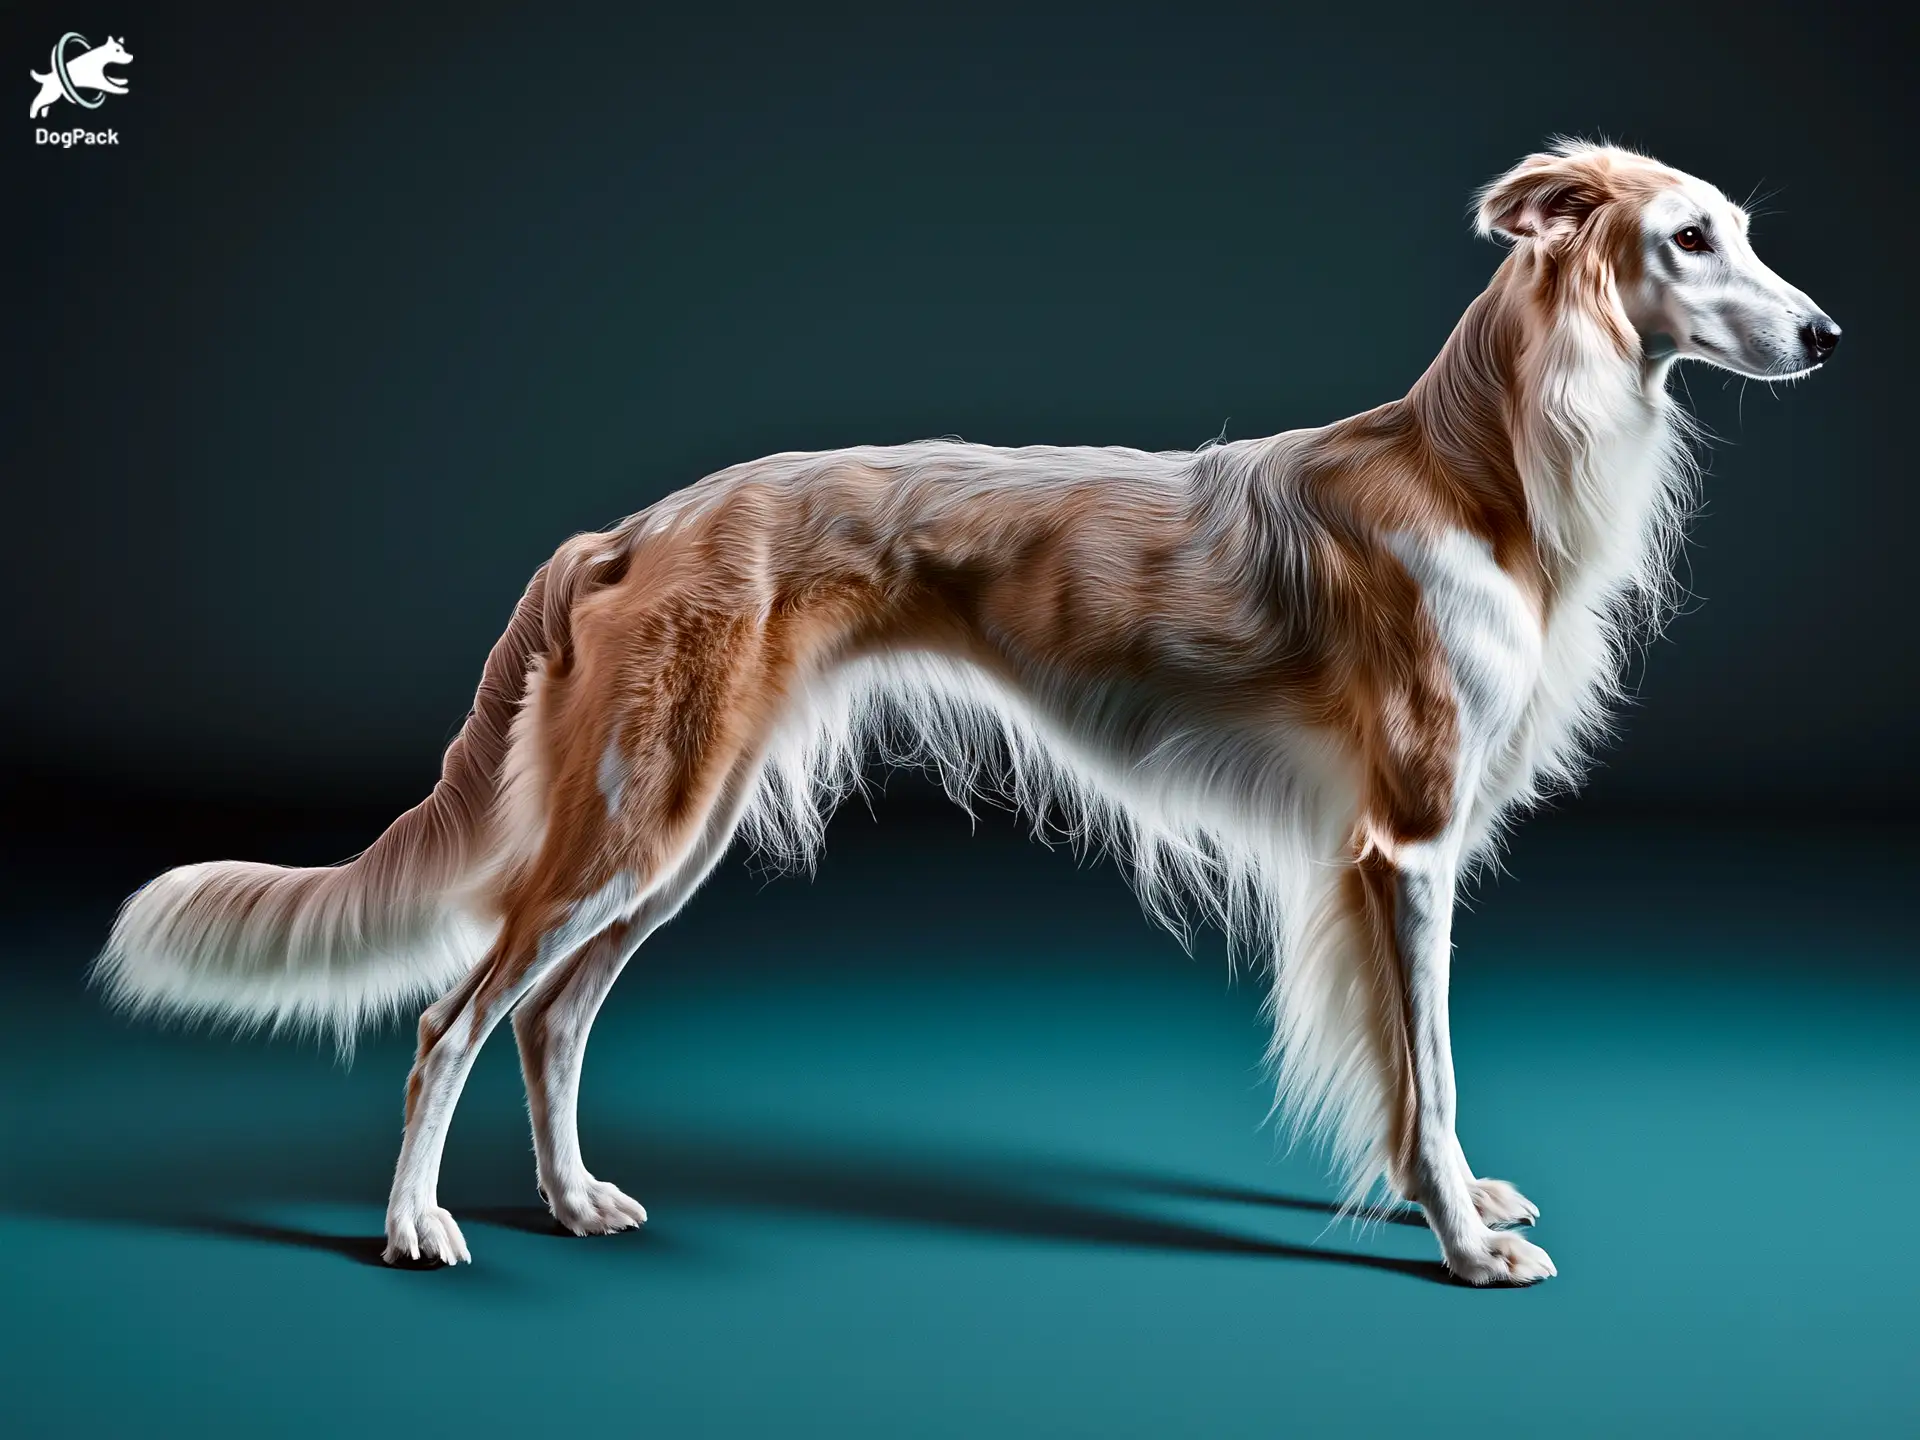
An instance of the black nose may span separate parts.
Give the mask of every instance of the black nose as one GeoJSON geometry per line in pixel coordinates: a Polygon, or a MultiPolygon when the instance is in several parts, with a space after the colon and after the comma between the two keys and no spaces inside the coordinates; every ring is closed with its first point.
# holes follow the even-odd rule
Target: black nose
{"type": "Polygon", "coordinates": [[[1837,347],[1841,337],[1841,329],[1826,315],[1817,315],[1802,327],[1800,334],[1810,363],[1821,363],[1831,357],[1837,347]]]}

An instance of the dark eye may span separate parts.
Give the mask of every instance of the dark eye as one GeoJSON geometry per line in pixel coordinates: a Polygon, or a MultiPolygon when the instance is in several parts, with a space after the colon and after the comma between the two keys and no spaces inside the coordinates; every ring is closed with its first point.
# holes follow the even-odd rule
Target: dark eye
{"type": "Polygon", "coordinates": [[[1682,250],[1691,253],[1700,253],[1711,252],[1712,247],[1703,233],[1698,227],[1689,226],[1676,233],[1672,238],[1674,243],[1682,250]]]}

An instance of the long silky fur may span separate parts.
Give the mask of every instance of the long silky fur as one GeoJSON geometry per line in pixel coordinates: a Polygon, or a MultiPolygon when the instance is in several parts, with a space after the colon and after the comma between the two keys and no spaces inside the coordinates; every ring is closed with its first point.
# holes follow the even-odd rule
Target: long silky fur
{"type": "Polygon", "coordinates": [[[358,1032],[443,991],[471,968],[499,930],[481,883],[510,858],[505,842],[522,828],[500,814],[509,793],[499,785],[515,735],[531,712],[522,702],[542,655],[567,642],[573,605],[594,571],[585,546],[573,542],[537,572],[486,663],[471,713],[445,754],[441,778],[428,798],[395,821],[365,852],[339,865],[294,868],[236,860],[176,867],[148,883],[124,903],[90,975],[111,1004],[138,1015],[195,1020],[242,1030],[325,1034],[348,1053],[358,1032]]]}
{"type": "MultiPolygon", "coordinates": [[[[926,766],[956,801],[1011,804],[1041,832],[1114,857],[1130,877],[1148,914],[1185,939],[1203,922],[1226,934],[1238,964],[1265,971],[1277,1108],[1297,1133],[1319,1134],[1358,1205],[1386,1170],[1387,1107],[1351,908],[1340,897],[1358,801],[1350,775],[1302,735],[1292,738],[1291,765],[1274,765],[1274,742],[1225,731],[1171,734],[1142,754],[1113,741],[1098,705],[1070,720],[957,659],[897,652],[805,677],[766,749],[741,826],[759,852],[782,866],[810,866],[835,805],[861,787],[874,763],[926,766]]],[[[542,675],[566,656],[573,606],[602,573],[616,573],[637,538],[662,533],[702,510],[733,481],[791,483],[830,457],[782,455],[724,472],[601,535],[575,537],[536,579],[489,662],[474,709],[434,794],[349,866],[304,871],[226,862],[168,872],[124,907],[96,972],[113,1000],[133,1008],[350,1033],[369,1020],[445,989],[474,962],[492,931],[488,895],[536,850],[543,830],[542,675]]],[[[1604,275],[1559,276],[1577,295],[1536,315],[1534,256],[1519,246],[1453,337],[1451,365],[1408,398],[1430,427],[1445,427],[1448,408],[1516,388],[1518,463],[1555,607],[1539,694],[1494,772],[1468,842],[1469,861],[1491,855],[1506,816],[1552,788],[1575,784],[1588,746],[1604,733],[1629,645],[1661,623],[1694,473],[1689,422],[1661,391],[1646,396],[1602,306],[1604,275]],[[1503,337],[1519,333],[1517,369],[1502,371],[1503,337]]],[[[1198,506],[1242,568],[1222,585],[1311,602],[1314,525],[1300,491],[1300,468],[1319,432],[1307,431],[1176,454],[1092,450],[1002,451],[938,441],[886,452],[903,488],[932,473],[945,487],[934,504],[963,505],[999,487],[1085,479],[1198,506]],[[1252,514],[1258,534],[1226,536],[1252,514]]]]}
{"type": "MultiPolygon", "coordinates": [[[[1675,568],[1695,506],[1705,432],[1693,416],[1672,401],[1664,387],[1648,396],[1639,380],[1636,345],[1623,345],[1624,317],[1602,302],[1612,293],[1599,246],[1578,250],[1565,280],[1577,298],[1551,310],[1547,325],[1531,334],[1521,356],[1521,387],[1536,403],[1514,408],[1519,458],[1539,545],[1557,585],[1557,623],[1575,644],[1541,676],[1542,700],[1535,710],[1552,728],[1527,738],[1535,765],[1519,803],[1578,787],[1594,746],[1608,737],[1615,708],[1629,698],[1623,688],[1629,651],[1657,637],[1681,600],[1675,568]]],[[[1573,160],[1615,147],[1562,137],[1546,153],[1573,160]]],[[[1484,238],[1494,235],[1488,192],[1478,197],[1476,227],[1484,238]]],[[[1536,254],[1514,254],[1507,265],[1533,267],[1545,263],[1536,254]]]]}
{"type": "Polygon", "coordinates": [[[1191,753],[1123,774],[978,670],[935,656],[855,665],[806,698],[765,760],[741,830],[761,854],[786,867],[810,866],[835,805],[862,786],[873,762],[927,769],[963,808],[982,801],[1021,812],[1040,836],[1112,858],[1128,875],[1148,915],[1189,945],[1197,924],[1210,923],[1226,936],[1235,962],[1267,971],[1274,1033],[1268,1056],[1280,1077],[1276,1106],[1298,1135],[1317,1130],[1329,1139],[1336,1164],[1365,1191],[1386,1161],[1377,1151],[1384,1097],[1366,1050],[1365,997],[1346,957],[1352,944],[1333,894],[1346,832],[1339,808],[1307,786],[1286,783],[1216,737],[1194,737],[1191,753]],[[1207,800],[1237,786],[1248,798],[1238,814],[1207,800]],[[1202,789],[1190,783],[1196,767],[1212,769],[1218,781],[1202,789]]]}
{"type": "MultiPolygon", "coordinates": [[[[1112,857],[1130,878],[1148,915],[1188,943],[1198,922],[1223,932],[1236,963],[1266,972],[1276,1114],[1292,1136],[1321,1138],[1352,1206],[1362,1205],[1386,1170],[1384,1096],[1367,1041],[1367,994],[1351,958],[1361,944],[1335,887],[1354,803],[1330,765],[1277,772],[1223,734],[1192,737],[1186,753],[1120,772],[1081,740],[974,667],[939,657],[906,656],[848,666],[798,699],[765,761],[741,831],[762,855],[782,866],[807,868],[823,843],[827,820],[839,802],[862,787],[872,764],[924,767],[962,807],[982,799],[1025,814],[1037,832],[1112,857]]],[[[1567,608],[1563,685],[1517,738],[1504,767],[1514,782],[1500,809],[1481,817],[1469,863],[1490,859],[1509,814],[1557,787],[1576,785],[1589,747],[1605,734],[1629,646],[1655,632],[1670,609],[1669,558],[1679,545],[1696,472],[1685,413],[1665,401],[1647,410],[1643,480],[1626,510],[1588,475],[1556,469],[1589,436],[1618,421],[1606,408],[1643,404],[1630,375],[1600,372],[1558,392],[1529,481],[1554,497],[1537,508],[1562,524],[1623,529],[1633,540],[1565,578],[1567,608]]],[[[1293,499],[1282,466],[1287,451],[1263,441],[1155,458],[1226,503],[1262,486],[1283,517],[1293,499]]],[[[1540,340],[1550,355],[1563,342],[1551,334],[1540,340]]]]}

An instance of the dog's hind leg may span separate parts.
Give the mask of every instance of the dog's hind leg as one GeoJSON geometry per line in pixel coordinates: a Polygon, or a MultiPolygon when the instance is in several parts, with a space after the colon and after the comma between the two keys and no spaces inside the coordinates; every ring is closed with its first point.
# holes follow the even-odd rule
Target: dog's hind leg
{"type": "Polygon", "coordinates": [[[492,1028],[540,978],[632,908],[637,888],[633,873],[620,871],[572,903],[560,905],[523,900],[510,907],[504,926],[486,958],[449,994],[426,1011],[420,1023],[419,1050],[407,1086],[405,1134],[389,1200],[385,1257],[391,1263],[403,1259],[457,1263],[471,1258],[456,1222],[437,1202],[437,1181],[448,1127],[472,1064],[492,1028]]]}
{"type": "Polygon", "coordinates": [[[612,1233],[647,1221],[645,1207],[612,1184],[595,1177],[584,1164],[578,1130],[577,1107],[584,1053],[593,1020],[625,965],[653,931],[671,919],[714,868],[731,841],[752,776],[737,773],[726,800],[716,806],[699,841],[665,881],[647,896],[632,919],[615,924],[540,982],[514,1012],[513,1025],[518,1044],[536,1152],[538,1185],[556,1220],[578,1236],[612,1233]]]}
{"type": "Polygon", "coordinates": [[[683,902],[724,849],[804,656],[830,651],[847,624],[835,611],[816,615],[774,593],[763,570],[767,516],[745,505],[712,518],[707,533],[662,542],[573,612],[569,645],[550,657],[529,723],[517,729],[514,744],[540,747],[514,773],[545,776],[538,854],[504,880],[499,903],[506,923],[484,970],[422,1018],[421,1052],[409,1090],[409,1122],[389,1211],[389,1258],[427,1253],[448,1261],[468,1258],[456,1227],[434,1198],[445,1129],[474,1053],[492,1026],[531,991],[539,998],[519,1028],[543,1180],[558,1217],[578,1229],[638,1222],[645,1212],[616,1190],[593,1180],[581,1162],[574,1113],[580,1059],[591,1017],[634,947],[683,902]]]}
{"type": "Polygon", "coordinates": [[[611,927],[538,986],[515,1012],[513,1017],[535,1146],[539,1192],[558,1222],[577,1235],[612,1233],[646,1223],[646,1208],[612,1183],[599,1180],[584,1166],[577,1128],[577,1099],[587,1031],[622,969],[653,928],[641,915],[611,927]]]}

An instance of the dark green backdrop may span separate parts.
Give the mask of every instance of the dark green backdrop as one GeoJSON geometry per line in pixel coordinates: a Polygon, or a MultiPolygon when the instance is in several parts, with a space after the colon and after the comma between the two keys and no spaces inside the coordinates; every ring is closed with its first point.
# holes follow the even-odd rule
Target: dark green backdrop
{"type": "Polygon", "coordinates": [[[1317,1435],[1899,1434],[1920,1431],[1910,1352],[1920,1253],[1903,1198],[1920,1191],[1920,1003],[1912,928],[1915,691],[1911,50],[1891,6],[1673,3],[1030,10],[761,11],[645,6],[30,4],[0,15],[7,362],[0,436],[0,1434],[1317,1435]],[[976,832],[910,782],[839,819],[820,878],[768,884],[734,864],[632,966],[595,1034],[582,1105],[587,1159],[653,1209],[646,1233],[593,1244],[555,1237],[536,1204],[511,1045],[484,1053],[452,1139],[440,1198],[461,1217],[478,1265],[429,1275],[374,1263],[409,1047],[404,1028],[365,1041],[350,1071],[311,1046],[182,1034],[105,1015],[81,978],[121,896],[161,867],[223,855],[312,863],[353,851],[424,791],[524,580],[567,532],[607,523],[718,466],[769,451],[928,437],[1180,447],[1332,419],[1404,392],[1498,260],[1465,219],[1472,189],[1555,131],[1618,138],[1755,199],[1760,252],[1846,327],[1838,363],[1787,392],[1686,373],[1717,445],[1687,577],[1699,600],[1638,672],[1642,694],[1588,796],[1521,831],[1505,877],[1461,916],[1455,1019],[1467,1151],[1537,1199],[1561,1278],[1521,1295],[1450,1288],[1418,1223],[1335,1224],[1317,1155],[1269,1139],[1257,983],[1230,985],[1214,938],[1191,961],[1143,922],[1111,870],[1078,869],[989,815],[976,832]],[[113,150],[36,149],[24,110],[57,35],[123,36],[132,90],[84,119],[120,132],[113,150]]]}
{"type": "MultiPolygon", "coordinates": [[[[601,526],[718,466],[769,451],[928,437],[1180,447],[1329,420],[1404,392],[1498,259],[1465,222],[1473,187],[1555,131],[1618,138],[1759,200],[1761,253],[1846,326],[1840,364],[1783,394],[1694,370],[1685,377],[1721,444],[1689,573],[1703,606],[1650,662],[1645,697],[1594,803],[1898,812],[1913,804],[1920,752],[1904,742],[1917,696],[1905,579],[1916,512],[1905,426],[1913,314],[1910,121],[1892,12],[1868,5],[1291,6],[1250,9],[830,12],[557,3],[426,16],[351,4],[92,11],[82,26],[128,36],[133,93],[92,115],[123,133],[111,152],[5,147],[14,259],[1,277],[19,377],[7,389],[3,743],[43,768],[185,790],[400,797],[420,788],[525,577],[571,529],[601,526]]],[[[8,63],[38,68],[68,9],[33,3],[7,15],[8,63]]]]}

